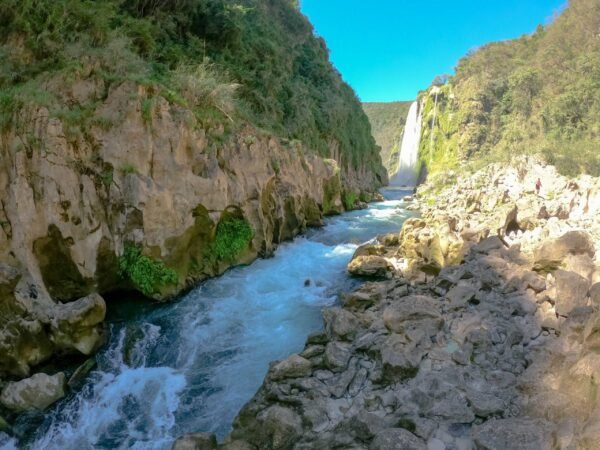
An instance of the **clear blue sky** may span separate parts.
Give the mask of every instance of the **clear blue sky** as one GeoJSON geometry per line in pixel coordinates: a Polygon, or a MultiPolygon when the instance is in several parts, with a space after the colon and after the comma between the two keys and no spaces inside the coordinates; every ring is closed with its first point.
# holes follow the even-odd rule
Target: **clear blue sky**
{"type": "Polygon", "coordinates": [[[437,74],[452,73],[457,61],[470,50],[489,42],[514,38],[534,31],[538,24],[547,24],[565,4],[566,0],[432,0],[425,2],[414,0],[301,0],[301,8],[313,24],[317,34],[326,40],[333,62],[344,78],[356,91],[362,101],[389,101],[414,99],[418,91],[427,87],[437,74]]]}

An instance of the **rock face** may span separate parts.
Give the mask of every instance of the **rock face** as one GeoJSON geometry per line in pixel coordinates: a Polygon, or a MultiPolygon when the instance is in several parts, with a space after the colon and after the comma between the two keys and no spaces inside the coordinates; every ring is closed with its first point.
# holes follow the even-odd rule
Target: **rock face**
{"type": "MultiPolygon", "coordinates": [[[[322,215],[344,211],[342,195],[349,191],[370,196],[384,180],[364,167],[339,167],[334,159],[325,159],[301,148],[296,143],[282,142],[268,134],[249,127],[240,127],[230,136],[221,129],[203,129],[190,112],[133,83],[116,83],[109,87],[92,77],[74,84],[65,83],[60,95],[76,104],[97,105],[85,133],[73,134],[66,123],[42,108],[32,111],[30,128],[4,131],[0,137],[0,346],[0,376],[27,376],[32,368],[59,352],[68,351],[91,354],[100,343],[104,306],[100,294],[124,288],[141,288],[119,272],[119,260],[128,245],[137,246],[143,256],[175,272],[173,280],[145,293],[159,299],[168,298],[196,281],[222,273],[231,265],[271,253],[278,243],[322,222],[322,215]],[[220,229],[231,217],[244,222],[251,230],[248,241],[242,241],[235,254],[221,254],[214,244],[220,229]],[[142,99],[155,96],[150,119],[141,113],[142,99]]],[[[340,160],[339,150],[332,144],[331,157],[340,160]]],[[[231,243],[232,235],[225,235],[223,240],[231,243]]]]}
{"type": "Polygon", "coordinates": [[[41,372],[29,378],[16,382],[9,383],[2,391],[0,398],[0,403],[5,407],[13,411],[20,412],[31,410],[42,410],[54,403],[65,395],[65,389],[66,379],[64,373],[60,372],[52,377],[41,372]]]}
{"type": "MultiPolygon", "coordinates": [[[[457,209],[457,215],[443,204],[441,211],[426,207],[423,218],[407,221],[397,239],[380,239],[389,244],[375,250],[377,256],[396,263],[392,279],[368,282],[344,298],[343,306],[324,310],[325,331],[311,335],[302,354],[273,365],[262,387],[236,418],[232,432],[218,448],[285,449],[486,449],[493,450],[570,448],[595,449],[600,441],[600,402],[595,394],[596,381],[600,375],[600,313],[597,300],[598,256],[595,224],[574,234],[572,227],[595,220],[591,207],[576,220],[556,225],[556,236],[540,232],[552,218],[542,219],[527,231],[514,231],[515,209],[511,205],[486,216],[472,212],[493,200],[478,195],[477,208],[457,209]],[[538,264],[540,254],[547,261],[559,261],[564,268],[538,264]],[[586,262],[564,262],[582,256],[586,262]],[[558,242],[558,249],[550,248],[548,242],[558,242]]],[[[472,205],[473,192],[468,180],[436,196],[459,204],[472,205]]],[[[487,172],[489,184],[513,170],[487,172]]],[[[515,188],[522,199],[536,199],[515,188]]],[[[375,255],[357,251],[356,259],[375,255]]]]}

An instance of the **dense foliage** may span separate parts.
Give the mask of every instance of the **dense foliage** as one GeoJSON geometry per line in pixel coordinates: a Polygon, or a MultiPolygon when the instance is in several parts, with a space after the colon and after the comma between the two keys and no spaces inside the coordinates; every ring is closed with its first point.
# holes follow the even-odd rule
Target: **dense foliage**
{"type": "Polygon", "coordinates": [[[235,259],[241,252],[247,248],[254,234],[252,229],[248,222],[244,219],[231,216],[227,216],[220,221],[217,226],[215,240],[213,244],[213,249],[214,255],[218,260],[231,261],[235,259]]]}
{"type": "MultiPolygon", "coordinates": [[[[311,25],[298,10],[296,1],[287,0],[3,0],[0,4],[0,108],[3,129],[14,127],[21,111],[28,104],[44,104],[56,112],[80,108],[84,105],[62,105],[59,96],[40,86],[51,77],[61,73],[65,80],[81,77],[102,77],[107,84],[128,80],[154,87],[156,92],[173,102],[191,108],[205,125],[217,121],[229,127],[248,121],[281,137],[302,141],[307,148],[328,157],[337,144],[345,165],[380,168],[380,160],[367,120],[354,93],[330,64],[324,40],[314,37],[311,25]]],[[[151,101],[145,101],[143,110],[145,122],[151,122],[151,101]]]]}
{"type": "Polygon", "coordinates": [[[396,172],[398,167],[400,146],[407,115],[411,102],[390,102],[386,103],[363,103],[363,108],[369,119],[374,137],[381,150],[381,155],[384,166],[388,169],[388,173],[392,174],[396,172]]]}
{"type": "Polygon", "coordinates": [[[566,174],[574,174],[582,172],[600,175],[600,36],[600,3],[596,0],[571,0],[566,10],[547,28],[540,26],[534,33],[515,40],[487,45],[462,59],[456,69],[456,74],[438,93],[439,100],[433,139],[431,135],[435,94],[433,88],[420,97],[424,102],[423,138],[421,144],[421,160],[434,172],[454,166],[458,168],[465,159],[478,164],[489,161],[507,160],[518,154],[540,154],[566,174]]]}
{"type": "Polygon", "coordinates": [[[150,296],[159,292],[162,287],[177,284],[178,280],[178,274],[172,269],[167,267],[160,261],[154,260],[142,254],[142,250],[139,246],[131,244],[126,244],[123,255],[119,259],[119,268],[121,276],[131,281],[136,288],[146,296],[150,296]]]}

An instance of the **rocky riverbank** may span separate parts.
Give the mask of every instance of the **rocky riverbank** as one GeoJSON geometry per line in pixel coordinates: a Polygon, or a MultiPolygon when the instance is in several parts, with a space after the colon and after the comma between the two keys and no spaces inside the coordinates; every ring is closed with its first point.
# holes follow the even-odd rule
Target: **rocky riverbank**
{"type": "Polygon", "coordinates": [[[342,305],[323,311],[325,330],[309,336],[304,351],[272,365],[262,387],[240,413],[227,440],[218,446],[211,434],[188,435],[174,444],[176,449],[420,449],[436,450],[453,449],[596,449],[600,438],[600,401],[597,397],[597,381],[600,376],[600,269],[600,180],[586,176],[571,181],[535,161],[521,160],[515,167],[491,166],[442,190],[423,185],[416,198],[422,212],[421,218],[408,220],[399,234],[383,236],[357,250],[349,269],[352,273],[374,279],[344,297],[342,305]],[[543,182],[539,196],[534,188],[537,178],[543,182]]]}

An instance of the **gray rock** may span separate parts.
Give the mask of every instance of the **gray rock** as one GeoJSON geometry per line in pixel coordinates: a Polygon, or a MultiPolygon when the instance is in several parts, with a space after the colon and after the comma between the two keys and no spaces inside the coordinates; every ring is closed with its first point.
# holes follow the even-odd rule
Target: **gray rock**
{"type": "Polygon", "coordinates": [[[326,330],[329,336],[343,340],[352,340],[355,336],[359,328],[360,324],[355,315],[344,309],[337,307],[333,308],[330,308],[323,310],[323,316],[326,330]]]}
{"type": "Polygon", "coordinates": [[[217,443],[216,436],[212,433],[191,433],[178,438],[173,445],[172,450],[213,450],[217,449],[217,443]]]}
{"type": "Polygon", "coordinates": [[[600,282],[598,282],[593,285],[590,289],[589,293],[592,306],[596,307],[600,307],[600,282]]]}
{"type": "Polygon", "coordinates": [[[358,291],[347,295],[345,295],[343,299],[345,307],[361,311],[366,309],[372,306],[376,303],[381,299],[381,295],[377,293],[368,293],[366,292],[358,291]]]}
{"type": "Polygon", "coordinates": [[[369,446],[369,450],[426,450],[427,448],[424,442],[416,436],[407,430],[400,428],[390,428],[377,433],[375,437],[369,446]]]}
{"type": "Polygon", "coordinates": [[[258,446],[261,448],[272,448],[275,450],[282,450],[291,449],[299,436],[302,434],[302,424],[300,416],[291,409],[284,407],[275,405],[268,408],[257,416],[261,429],[255,431],[262,437],[260,440],[262,444],[268,442],[272,445],[265,446],[264,444],[258,446]]]}
{"type": "Polygon", "coordinates": [[[594,273],[597,269],[592,258],[586,254],[581,254],[579,255],[567,255],[563,262],[563,266],[565,270],[576,273],[587,280],[592,281],[592,277],[594,273]]]}
{"type": "Polygon", "coordinates": [[[490,420],[481,425],[473,426],[472,434],[478,450],[547,450],[553,448],[553,439],[551,427],[549,423],[541,419],[519,418],[510,418],[508,419],[496,419],[490,420]]]}
{"type": "Polygon", "coordinates": [[[592,238],[588,233],[581,231],[571,231],[557,239],[546,241],[534,251],[534,261],[538,270],[552,271],[556,269],[569,254],[575,255],[584,254],[593,258],[595,254],[594,242],[592,238]]]}
{"type": "Polygon", "coordinates": [[[334,341],[327,344],[325,352],[325,363],[328,368],[334,371],[339,371],[345,369],[347,366],[351,356],[350,348],[347,344],[343,344],[339,342],[334,341]]]}
{"type": "Polygon", "coordinates": [[[449,290],[446,295],[446,299],[450,302],[450,306],[452,309],[456,309],[464,307],[468,304],[468,302],[475,298],[476,290],[472,285],[457,285],[449,290]]]}
{"type": "Polygon", "coordinates": [[[467,390],[466,395],[468,401],[474,413],[479,417],[487,418],[489,416],[502,413],[506,407],[505,402],[500,398],[490,393],[471,390],[467,390]]]}
{"type": "Polygon", "coordinates": [[[384,310],[383,317],[384,324],[388,330],[398,333],[405,333],[407,327],[417,326],[428,332],[439,329],[443,323],[443,319],[438,308],[439,304],[429,297],[416,295],[402,298],[394,302],[384,310]],[[414,322],[411,324],[407,324],[407,322],[414,322]]]}
{"type": "Polygon", "coordinates": [[[424,352],[420,349],[416,348],[414,344],[409,345],[405,339],[398,335],[392,335],[382,344],[381,353],[381,359],[383,366],[383,376],[385,380],[391,382],[414,377],[418,370],[419,364],[423,358],[424,352]]]}
{"type": "Polygon", "coordinates": [[[578,307],[582,307],[587,305],[587,297],[590,285],[588,280],[575,273],[562,270],[557,270],[554,275],[556,279],[556,300],[555,309],[558,314],[566,316],[574,309],[578,307]]]}
{"type": "Polygon", "coordinates": [[[270,371],[270,375],[273,380],[281,380],[287,378],[295,378],[308,376],[311,374],[312,366],[311,362],[299,355],[293,355],[274,365],[270,371]]]}
{"type": "Polygon", "coordinates": [[[60,372],[52,376],[42,373],[35,374],[32,377],[15,382],[8,383],[0,395],[0,402],[5,407],[13,411],[20,412],[32,410],[43,410],[60,399],[65,396],[65,388],[66,378],[64,373],[60,372]]]}
{"type": "Polygon", "coordinates": [[[97,294],[91,294],[87,296],[70,303],[57,305],[55,315],[52,321],[52,340],[59,348],[70,349],[75,349],[87,356],[94,353],[103,342],[100,325],[104,320],[106,312],[106,306],[102,297],[97,294]]]}
{"type": "Polygon", "coordinates": [[[504,249],[504,244],[498,236],[492,236],[481,240],[478,244],[473,247],[473,251],[484,254],[488,254],[495,250],[504,249]]]}

